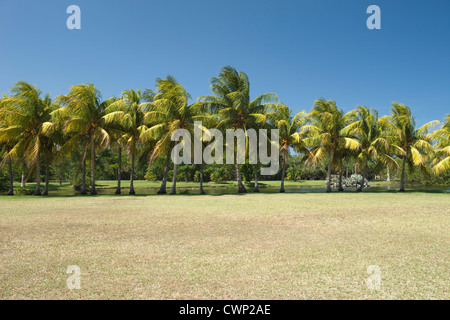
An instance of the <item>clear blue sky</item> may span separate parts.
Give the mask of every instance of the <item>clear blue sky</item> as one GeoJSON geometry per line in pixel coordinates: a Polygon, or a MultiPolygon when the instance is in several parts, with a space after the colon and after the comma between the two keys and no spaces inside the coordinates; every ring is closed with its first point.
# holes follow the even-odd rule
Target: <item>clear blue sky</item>
{"type": "Polygon", "coordinates": [[[378,109],[381,115],[390,113],[390,103],[395,101],[409,105],[416,116],[419,124],[435,119],[443,119],[445,114],[450,113],[450,0],[421,1],[417,0],[298,0],[291,1],[237,0],[106,1],[63,0],[0,0],[0,93],[6,93],[17,80],[28,81],[54,96],[68,92],[70,85],[91,82],[99,88],[106,99],[129,88],[153,88],[156,78],[172,74],[185,86],[194,98],[209,93],[209,79],[217,74],[222,66],[230,65],[249,74],[253,97],[265,92],[275,92],[283,102],[297,111],[303,109],[310,110],[315,100],[321,97],[336,100],[339,107],[347,111],[360,104],[378,109]],[[81,7],[82,30],[68,30],[66,8],[73,3],[81,7]],[[371,3],[381,7],[382,30],[368,30],[366,9],[371,3]]]}

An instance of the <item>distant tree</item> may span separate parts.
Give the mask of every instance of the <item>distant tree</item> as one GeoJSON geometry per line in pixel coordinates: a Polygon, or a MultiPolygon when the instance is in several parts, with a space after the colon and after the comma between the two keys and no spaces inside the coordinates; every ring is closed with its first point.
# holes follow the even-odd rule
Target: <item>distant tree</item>
{"type": "Polygon", "coordinates": [[[433,169],[434,173],[437,175],[441,174],[445,172],[450,172],[450,114],[448,114],[444,122],[440,128],[434,132],[431,136],[436,142],[436,157],[432,164],[434,164],[433,169]]]}
{"type": "MultiPolygon", "coordinates": [[[[250,98],[250,83],[247,75],[243,72],[239,72],[231,66],[222,67],[218,77],[211,78],[211,89],[214,95],[208,95],[200,97],[200,101],[204,102],[212,113],[217,113],[219,117],[218,128],[225,129],[223,128],[241,129],[246,130],[262,124],[266,121],[266,113],[273,104],[279,98],[273,93],[265,93],[252,100],[250,98]]],[[[244,193],[247,191],[243,184],[240,170],[240,166],[236,161],[236,178],[238,185],[238,193],[244,193]]]]}
{"type": "Polygon", "coordinates": [[[62,149],[68,151],[81,145],[83,146],[83,154],[82,158],[83,166],[83,178],[82,194],[86,193],[85,173],[86,171],[86,154],[88,145],[90,145],[91,169],[91,195],[96,195],[95,180],[95,155],[96,149],[104,149],[109,145],[110,139],[108,132],[105,130],[106,126],[103,116],[110,101],[102,101],[100,91],[92,84],[87,84],[75,85],[71,87],[70,92],[66,95],[61,95],[57,97],[57,101],[65,108],[66,115],[68,119],[65,126],[65,133],[71,137],[62,149]]]}
{"type": "Polygon", "coordinates": [[[274,106],[272,113],[269,114],[268,118],[279,131],[279,140],[280,150],[283,157],[280,192],[285,193],[284,183],[286,172],[288,165],[290,148],[294,148],[295,151],[305,153],[303,154],[308,154],[309,152],[304,143],[302,134],[300,132],[303,126],[308,120],[306,111],[302,111],[293,116],[293,111],[286,106],[282,104],[274,106]]]}
{"type": "Polygon", "coordinates": [[[316,164],[324,159],[328,159],[327,184],[327,192],[331,192],[331,174],[333,158],[340,149],[356,150],[360,147],[360,143],[356,139],[345,136],[342,130],[345,128],[345,118],[342,110],[338,109],[334,100],[316,100],[313,110],[309,113],[311,124],[303,126],[303,131],[307,134],[307,138],[303,139],[307,147],[312,147],[311,153],[309,159],[311,163],[316,164]]]}
{"type": "Polygon", "coordinates": [[[391,108],[392,114],[381,119],[383,125],[385,126],[387,134],[387,140],[392,148],[394,153],[402,159],[401,170],[400,192],[405,192],[405,170],[407,162],[412,166],[416,166],[425,169],[425,158],[433,153],[433,148],[431,144],[431,138],[428,134],[429,129],[438,124],[438,121],[432,121],[425,124],[419,128],[416,128],[416,123],[409,107],[405,105],[397,103],[392,103],[393,107],[391,108]]]}
{"type": "Polygon", "coordinates": [[[13,94],[11,97],[3,99],[3,106],[0,110],[0,115],[8,125],[0,130],[0,143],[2,143],[14,141],[14,145],[4,159],[7,161],[23,157],[27,163],[29,168],[35,168],[36,172],[36,186],[35,195],[41,195],[41,158],[43,138],[46,130],[46,125],[51,119],[50,115],[54,107],[52,103],[46,103],[50,100],[48,94],[43,100],[41,97],[41,91],[29,83],[20,81],[11,90],[13,94]]]}

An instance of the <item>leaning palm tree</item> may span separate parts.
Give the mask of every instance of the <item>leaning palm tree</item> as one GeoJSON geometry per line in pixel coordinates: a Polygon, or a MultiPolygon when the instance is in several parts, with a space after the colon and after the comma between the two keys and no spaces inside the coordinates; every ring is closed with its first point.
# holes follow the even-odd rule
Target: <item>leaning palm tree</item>
{"type": "Polygon", "coordinates": [[[426,156],[433,153],[433,148],[431,144],[431,138],[428,134],[429,129],[438,124],[440,121],[432,121],[425,124],[419,128],[416,128],[416,122],[408,106],[397,103],[392,103],[393,107],[391,109],[392,115],[381,118],[382,123],[386,129],[388,142],[393,149],[393,153],[402,159],[400,192],[405,192],[405,170],[407,162],[411,166],[416,166],[421,168],[425,168],[425,164],[426,156]]]}
{"type": "Polygon", "coordinates": [[[450,114],[449,114],[440,128],[433,132],[431,136],[436,142],[435,146],[437,150],[436,153],[436,157],[433,161],[434,166],[433,167],[433,172],[437,175],[445,172],[450,171],[450,114]]]}
{"type": "Polygon", "coordinates": [[[97,194],[95,187],[95,154],[96,148],[104,148],[108,146],[110,138],[107,132],[104,128],[105,124],[103,117],[105,114],[105,110],[110,101],[102,101],[100,91],[91,83],[87,84],[75,85],[71,87],[70,92],[66,95],[61,95],[57,97],[58,102],[65,107],[65,111],[68,117],[66,122],[65,131],[67,135],[72,136],[68,142],[68,146],[75,146],[79,144],[83,145],[83,166],[84,170],[83,175],[83,180],[85,177],[85,165],[87,146],[90,145],[91,167],[91,195],[97,194]]]}
{"type": "Polygon", "coordinates": [[[275,106],[273,112],[268,115],[268,118],[279,131],[280,146],[280,150],[283,156],[283,161],[280,192],[285,193],[284,185],[286,170],[288,163],[290,148],[294,148],[295,151],[305,153],[309,152],[304,143],[303,138],[300,132],[302,127],[307,122],[307,114],[304,110],[300,112],[293,116],[292,117],[293,111],[281,103],[280,105],[275,106]]]}
{"type": "Polygon", "coordinates": [[[383,167],[387,165],[396,167],[397,163],[389,154],[389,144],[384,134],[384,128],[379,120],[378,113],[376,110],[361,106],[359,106],[354,110],[349,112],[347,116],[349,117],[350,123],[347,127],[343,129],[344,134],[351,136],[358,140],[361,145],[356,154],[356,159],[359,163],[362,171],[361,172],[362,179],[361,183],[357,189],[357,193],[363,190],[364,183],[367,178],[368,168],[368,163],[370,160],[383,164],[383,167]]]}
{"type": "MultiPolygon", "coordinates": [[[[115,101],[106,108],[104,118],[106,124],[119,127],[121,129],[115,129],[111,127],[109,130],[113,130],[122,133],[119,133],[118,143],[121,145],[123,143],[126,147],[131,159],[130,186],[129,195],[135,195],[134,184],[134,176],[135,160],[138,144],[142,142],[141,135],[147,128],[144,123],[145,114],[148,110],[150,106],[150,102],[153,98],[153,93],[149,90],[142,92],[139,90],[130,89],[123,92],[122,95],[122,99],[115,101]]],[[[119,157],[121,157],[120,152],[119,150],[119,157]]],[[[121,151],[121,146],[119,148],[121,151]]]]}
{"type": "MultiPolygon", "coordinates": [[[[174,132],[179,129],[184,129],[193,132],[195,121],[208,119],[208,115],[202,114],[203,104],[199,102],[191,104],[188,103],[190,96],[182,85],[181,86],[173,76],[169,76],[165,79],[157,78],[157,84],[158,94],[155,95],[152,106],[145,116],[145,122],[149,124],[149,128],[142,132],[142,137],[143,141],[153,140],[157,141],[150,160],[152,161],[161,155],[166,154],[166,161],[162,184],[157,194],[165,194],[169,168],[172,143],[171,139],[174,132]]],[[[174,160],[173,173],[173,181],[171,190],[171,194],[176,194],[177,170],[177,165],[174,160]]]]}
{"type": "Polygon", "coordinates": [[[311,124],[303,126],[303,131],[307,136],[304,140],[305,145],[312,148],[308,161],[314,164],[328,158],[327,183],[327,192],[331,192],[331,175],[333,158],[339,155],[338,151],[342,149],[356,150],[360,147],[360,143],[356,139],[346,136],[343,130],[345,126],[346,120],[342,110],[338,109],[334,100],[316,100],[313,108],[309,115],[311,124]]]}
{"type": "Polygon", "coordinates": [[[0,111],[0,115],[8,125],[6,128],[0,129],[0,143],[15,140],[15,143],[7,155],[6,159],[18,159],[23,156],[31,171],[34,167],[36,171],[36,186],[35,195],[41,195],[41,165],[42,141],[44,133],[43,127],[46,122],[50,121],[53,105],[45,103],[48,96],[44,99],[41,98],[41,91],[29,83],[20,81],[11,90],[13,94],[11,97],[3,99],[3,106],[0,111]]]}
{"type": "MultiPolygon", "coordinates": [[[[252,100],[250,98],[250,85],[248,77],[243,71],[239,72],[231,66],[222,67],[218,77],[211,78],[211,88],[213,95],[200,96],[199,100],[203,102],[212,113],[217,113],[219,117],[218,129],[242,129],[245,131],[251,128],[257,128],[258,125],[262,125],[266,120],[266,112],[272,107],[278,98],[274,93],[265,93],[252,100]]],[[[245,193],[247,191],[243,184],[240,172],[240,165],[236,160],[236,178],[238,186],[238,193],[245,193]]]]}

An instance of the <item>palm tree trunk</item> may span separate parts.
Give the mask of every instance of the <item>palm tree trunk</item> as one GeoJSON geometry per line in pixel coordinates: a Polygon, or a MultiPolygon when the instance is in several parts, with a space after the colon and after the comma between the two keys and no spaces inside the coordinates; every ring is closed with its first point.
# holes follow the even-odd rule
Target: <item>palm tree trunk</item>
{"type": "Polygon", "coordinates": [[[256,193],[260,192],[259,191],[258,180],[258,164],[255,164],[254,167],[254,181],[255,185],[254,186],[254,190],[252,190],[256,193]]]}
{"type": "Polygon", "coordinates": [[[341,167],[341,170],[339,172],[339,181],[338,190],[339,192],[343,192],[344,190],[343,186],[342,185],[343,171],[341,167]]]}
{"type": "Polygon", "coordinates": [[[96,195],[97,193],[95,187],[95,145],[94,134],[92,134],[91,137],[91,190],[90,194],[92,195],[96,195]]]}
{"type": "Polygon", "coordinates": [[[43,194],[44,196],[48,195],[49,183],[49,165],[50,164],[46,163],[45,172],[45,188],[43,194]]]}
{"type": "Polygon", "coordinates": [[[10,183],[8,195],[14,195],[14,177],[12,167],[12,163],[11,158],[8,154],[8,171],[10,183]]]}
{"type": "Polygon", "coordinates": [[[123,146],[119,145],[118,150],[118,161],[117,178],[117,187],[115,193],[116,194],[121,194],[121,176],[122,158],[122,147],[123,146]]]}
{"type": "Polygon", "coordinates": [[[331,165],[333,153],[333,150],[330,150],[329,155],[328,169],[327,176],[328,181],[327,182],[327,191],[325,192],[331,192],[331,165]]]}
{"type": "Polygon", "coordinates": [[[171,192],[170,194],[172,195],[176,195],[176,190],[177,174],[177,167],[178,167],[174,162],[173,171],[173,178],[171,192]]]}
{"type": "Polygon", "coordinates": [[[357,192],[362,192],[364,187],[365,179],[365,173],[363,170],[362,175],[362,179],[360,187],[357,189],[357,192]]]}
{"type": "Polygon", "coordinates": [[[131,165],[130,182],[130,189],[129,194],[131,195],[135,195],[134,184],[134,176],[135,158],[135,152],[134,147],[131,152],[131,165]]]}
{"type": "Polygon", "coordinates": [[[236,164],[236,176],[238,187],[238,193],[247,193],[247,191],[245,187],[242,182],[242,178],[240,172],[240,166],[237,162],[236,164]]]}
{"type": "Polygon", "coordinates": [[[399,192],[404,192],[405,190],[404,186],[405,184],[405,174],[406,160],[406,156],[403,156],[402,167],[401,177],[400,188],[399,192]]]}
{"type": "Polygon", "coordinates": [[[386,181],[390,182],[390,179],[389,166],[387,166],[387,177],[386,181]]]}
{"type": "Polygon", "coordinates": [[[166,194],[166,185],[168,177],[169,166],[170,162],[170,156],[171,152],[170,147],[168,149],[164,172],[163,176],[163,180],[160,188],[157,194],[166,194]]]}
{"type": "Polygon", "coordinates": [[[280,193],[284,193],[285,191],[284,187],[285,175],[286,171],[287,163],[286,153],[284,153],[283,165],[281,178],[281,182],[280,193]]]}
{"type": "Polygon", "coordinates": [[[37,151],[36,169],[36,186],[35,195],[41,196],[40,182],[41,184],[40,169],[40,156],[39,151],[40,153],[39,147],[37,151]]]}
{"type": "Polygon", "coordinates": [[[82,181],[81,190],[80,194],[82,195],[86,195],[87,194],[86,181],[86,156],[84,156],[82,167],[82,181]]]}
{"type": "Polygon", "coordinates": [[[203,161],[200,169],[200,194],[205,194],[205,192],[203,188],[203,174],[204,168],[204,164],[203,161]]]}
{"type": "Polygon", "coordinates": [[[365,180],[366,170],[366,166],[364,166],[361,173],[362,179],[361,183],[357,190],[355,191],[359,192],[362,192],[363,190],[365,180]]]}

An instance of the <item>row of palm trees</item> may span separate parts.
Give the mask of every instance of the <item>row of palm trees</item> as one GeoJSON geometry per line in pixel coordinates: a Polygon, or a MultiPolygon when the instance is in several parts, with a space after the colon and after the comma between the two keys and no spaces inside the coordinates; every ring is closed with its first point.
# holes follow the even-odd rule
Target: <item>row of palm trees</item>
{"type": "MultiPolygon", "coordinates": [[[[158,194],[165,194],[169,171],[171,151],[175,143],[171,138],[176,129],[185,129],[193,133],[195,121],[202,121],[205,128],[230,129],[279,129],[280,137],[279,145],[282,157],[281,192],[284,192],[284,181],[291,148],[304,156],[304,164],[317,165],[327,162],[327,191],[331,193],[331,175],[333,170],[339,173],[339,190],[342,191],[342,175],[344,163],[354,158],[360,167],[363,179],[367,179],[369,162],[401,170],[400,192],[405,190],[405,169],[408,164],[427,170],[427,164],[431,163],[435,175],[450,171],[450,115],[447,116],[442,126],[435,131],[430,130],[440,122],[434,120],[418,128],[409,108],[401,104],[393,103],[391,116],[379,117],[377,111],[361,106],[347,113],[337,107],[334,100],[318,99],[309,113],[302,111],[294,115],[291,109],[280,102],[275,93],[265,93],[252,100],[250,96],[250,83],[246,74],[228,66],[222,69],[218,76],[211,79],[212,94],[199,97],[195,103],[189,103],[191,97],[184,87],[172,76],[156,79],[156,90],[126,90],[118,97],[102,100],[99,90],[92,84],[73,85],[67,95],[60,95],[54,100],[29,83],[19,82],[12,88],[10,96],[4,96],[0,102],[0,142],[3,152],[1,165],[7,165],[10,178],[10,189],[9,194],[13,194],[12,161],[23,162],[31,170],[36,172],[36,195],[41,195],[41,162],[45,167],[45,185],[43,194],[48,195],[49,165],[76,150],[81,152],[81,193],[86,195],[86,163],[89,154],[91,169],[91,194],[95,195],[95,156],[97,151],[106,148],[112,148],[119,153],[117,194],[121,193],[121,153],[126,151],[131,161],[130,194],[135,194],[133,180],[136,155],[148,155],[150,165],[156,158],[165,155],[166,160],[163,178],[158,194]]],[[[239,194],[247,191],[242,181],[240,164],[236,164],[236,177],[239,194]]],[[[176,193],[177,164],[173,164],[172,194],[176,193]]],[[[258,191],[258,163],[255,167],[255,191],[258,191]]],[[[204,194],[201,174],[200,192],[204,194]]],[[[357,190],[362,191],[363,182],[357,190]]],[[[201,164],[202,173],[205,164],[201,164]]]]}

